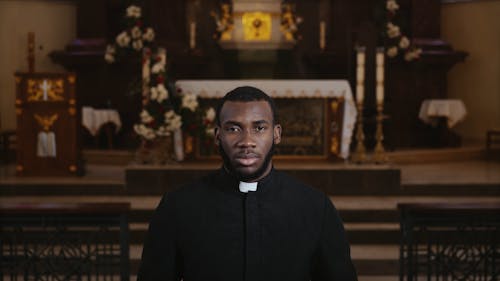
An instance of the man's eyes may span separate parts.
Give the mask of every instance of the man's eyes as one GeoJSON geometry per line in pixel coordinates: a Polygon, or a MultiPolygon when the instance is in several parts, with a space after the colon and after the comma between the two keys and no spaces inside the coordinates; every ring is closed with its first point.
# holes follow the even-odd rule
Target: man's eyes
{"type": "Polygon", "coordinates": [[[227,126],[226,131],[231,132],[239,132],[240,130],[240,128],[235,126],[230,126],[232,127],[228,127],[227,126]]]}
{"type": "MultiPolygon", "coordinates": [[[[239,132],[243,130],[240,127],[236,126],[225,127],[225,131],[233,133],[234,132],[239,132]]],[[[264,132],[267,128],[267,126],[261,125],[257,125],[259,126],[255,126],[253,130],[256,132],[264,132]]]]}
{"type": "Polygon", "coordinates": [[[268,128],[265,126],[256,126],[255,129],[255,131],[260,132],[264,131],[268,128]]]}

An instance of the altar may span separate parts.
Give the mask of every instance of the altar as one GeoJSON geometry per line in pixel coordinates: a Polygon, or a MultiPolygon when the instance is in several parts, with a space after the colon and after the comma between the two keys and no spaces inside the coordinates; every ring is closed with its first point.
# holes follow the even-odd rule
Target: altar
{"type": "Polygon", "coordinates": [[[311,158],[328,158],[327,154],[333,154],[338,157],[345,159],[349,156],[349,149],[357,112],[353,100],[351,88],[347,80],[178,80],[175,87],[184,94],[194,94],[201,100],[214,100],[222,97],[228,92],[239,86],[251,86],[259,88],[275,99],[279,115],[285,115],[281,120],[284,132],[283,145],[284,154],[297,157],[302,155],[311,158]],[[288,150],[287,145],[294,148],[288,150]]]}

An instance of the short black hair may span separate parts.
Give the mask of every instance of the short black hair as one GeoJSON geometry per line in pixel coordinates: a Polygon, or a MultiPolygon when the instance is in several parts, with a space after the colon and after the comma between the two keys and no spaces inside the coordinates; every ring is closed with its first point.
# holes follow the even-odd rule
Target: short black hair
{"type": "Polygon", "coordinates": [[[277,124],[278,120],[278,117],[274,101],[271,97],[261,90],[257,88],[249,86],[242,86],[234,89],[229,92],[222,98],[219,101],[216,108],[216,124],[220,126],[220,113],[223,106],[226,101],[241,102],[266,101],[270,106],[272,112],[273,118],[273,124],[277,124]]]}

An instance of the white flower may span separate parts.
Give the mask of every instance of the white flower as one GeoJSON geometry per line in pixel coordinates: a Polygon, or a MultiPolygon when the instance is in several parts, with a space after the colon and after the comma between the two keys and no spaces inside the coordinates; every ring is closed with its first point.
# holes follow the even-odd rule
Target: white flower
{"type": "Polygon", "coordinates": [[[134,40],[135,39],[141,38],[142,34],[142,33],[141,29],[137,26],[135,26],[131,29],[130,33],[131,31],[131,36],[134,40]]]}
{"type": "Polygon", "coordinates": [[[169,95],[167,90],[163,84],[159,84],[156,89],[157,89],[157,101],[160,103],[168,98],[168,94],[169,95]]]}
{"type": "Polygon", "coordinates": [[[147,127],[143,124],[138,124],[134,125],[134,130],[138,135],[142,136],[146,139],[151,140],[155,138],[156,136],[153,129],[147,127]]]}
{"type": "Polygon", "coordinates": [[[394,12],[399,9],[399,6],[395,0],[387,0],[386,5],[386,9],[389,11],[394,12]]]}
{"type": "Polygon", "coordinates": [[[394,23],[388,22],[387,25],[387,34],[389,38],[394,38],[400,36],[401,34],[399,26],[392,24],[394,23]]]}
{"type": "Polygon", "coordinates": [[[147,110],[142,110],[142,112],[140,114],[141,122],[145,124],[152,122],[154,120],[152,116],[151,116],[147,110]]]}
{"type": "Polygon", "coordinates": [[[116,50],[116,49],[114,45],[108,44],[106,48],[106,53],[115,54],[116,50]]]}
{"type": "Polygon", "coordinates": [[[192,94],[186,94],[188,95],[184,95],[182,99],[182,107],[186,108],[194,112],[198,106],[198,103],[196,95],[192,94]]]}
{"type": "Polygon", "coordinates": [[[115,60],[113,53],[106,52],[105,56],[104,57],[105,61],[109,63],[113,63],[115,60]]]}
{"type": "Polygon", "coordinates": [[[165,68],[165,65],[163,63],[159,62],[158,62],[154,64],[151,71],[152,71],[152,73],[156,74],[160,72],[163,72],[165,68]]]}
{"type": "Polygon", "coordinates": [[[173,110],[169,110],[164,114],[165,118],[165,123],[167,126],[167,130],[171,132],[175,130],[180,128],[182,125],[181,117],[174,112],[173,110]]]}
{"type": "Polygon", "coordinates": [[[155,34],[153,29],[151,28],[147,28],[145,32],[143,34],[143,36],[142,34],[144,40],[147,41],[152,42],[154,40],[155,34]]]}
{"type": "Polygon", "coordinates": [[[167,127],[163,126],[161,126],[157,129],[156,134],[159,136],[170,136],[171,134],[171,132],[167,130],[167,127]]]}
{"type": "Polygon", "coordinates": [[[212,107],[208,109],[205,114],[205,119],[209,122],[213,122],[215,118],[216,113],[214,109],[214,107],[213,109],[212,107]]]}
{"type": "Polygon", "coordinates": [[[387,56],[391,58],[395,57],[398,53],[398,48],[394,46],[389,48],[388,47],[386,54],[387,52],[387,56]]]}
{"type": "Polygon", "coordinates": [[[143,45],[143,44],[142,40],[134,40],[132,43],[132,47],[136,50],[138,51],[142,49],[143,45]]]}
{"type": "Polygon", "coordinates": [[[106,47],[105,55],[104,57],[105,61],[109,63],[113,63],[115,61],[115,57],[114,55],[116,51],[115,46],[113,45],[108,44],[106,47]]]}
{"type": "Polygon", "coordinates": [[[406,52],[405,57],[404,57],[406,61],[411,61],[419,58],[421,53],[422,53],[422,49],[414,49],[416,50],[408,51],[406,52]]]}
{"type": "Polygon", "coordinates": [[[136,18],[140,18],[141,16],[141,8],[137,6],[134,5],[130,5],[126,10],[127,17],[136,18]]]}
{"type": "Polygon", "coordinates": [[[399,44],[399,47],[402,49],[407,49],[409,47],[410,43],[409,39],[405,36],[401,37],[399,44]]]}
{"type": "Polygon", "coordinates": [[[116,39],[116,43],[121,47],[125,47],[129,45],[131,39],[130,38],[127,33],[127,32],[124,31],[117,35],[116,39]]]}
{"type": "Polygon", "coordinates": [[[215,135],[214,128],[212,127],[208,127],[210,128],[206,128],[205,133],[207,136],[213,136],[215,135]]]}
{"type": "Polygon", "coordinates": [[[158,97],[158,91],[156,87],[151,87],[150,92],[151,92],[150,97],[151,100],[156,100],[158,97]]]}

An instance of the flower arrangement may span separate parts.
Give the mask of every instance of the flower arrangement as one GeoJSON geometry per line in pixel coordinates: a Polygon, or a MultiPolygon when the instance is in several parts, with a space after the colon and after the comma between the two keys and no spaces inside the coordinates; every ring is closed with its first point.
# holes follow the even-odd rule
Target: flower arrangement
{"type": "Polygon", "coordinates": [[[131,5],[126,9],[125,20],[127,28],[117,35],[114,43],[107,46],[104,59],[109,63],[115,62],[117,55],[123,55],[129,51],[140,53],[144,47],[150,47],[153,45],[155,37],[155,31],[150,27],[143,27],[142,13],[140,7],[135,5],[131,5]]]}
{"type": "Polygon", "coordinates": [[[185,95],[178,91],[172,91],[167,80],[167,62],[166,49],[155,46],[155,31],[150,27],[142,28],[143,22],[141,8],[135,5],[131,5],[126,9],[125,20],[127,25],[126,29],[117,35],[114,43],[107,46],[105,56],[105,60],[109,63],[115,62],[117,55],[123,54],[127,52],[142,54],[142,102],[143,108],[140,114],[140,122],[134,126],[134,131],[146,141],[151,141],[157,138],[170,136],[175,132],[182,131],[191,133],[198,128],[197,124],[201,122],[198,111],[198,101],[196,95],[185,95]]]}
{"type": "Polygon", "coordinates": [[[382,36],[385,40],[386,46],[386,54],[389,58],[393,58],[397,57],[400,53],[404,53],[404,59],[407,61],[411,61],[415,60],[419,58],[422,51],[421,49],[411,45],[410,39],[402,33],[400,25],[396,24],[397,16],[397,12],[400,7],[396,0],[385,0],[385,18],[383,22],[382,32],[382,36]]]}

